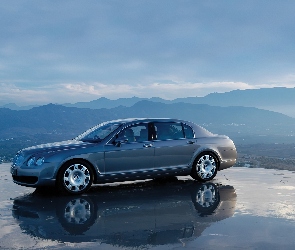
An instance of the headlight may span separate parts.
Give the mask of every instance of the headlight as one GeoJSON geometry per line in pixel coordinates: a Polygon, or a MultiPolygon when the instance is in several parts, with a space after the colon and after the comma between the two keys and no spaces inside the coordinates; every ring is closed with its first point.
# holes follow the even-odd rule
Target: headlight
{"type": "Polygon", "coordinates": [[[25,158],[24,157],[21,152],[18,152],[15,157],[13,161],[13,165],[16,166],[21,166],[23,163],[25,158]]]}
{"type": "Polygon", "coordinates": [[[44,162],[45,158],[43,157],[41,157],[37,158],[33,156],[34,157],[29,158],[29,160],[27,162],[27,166],[35,166],[33,165],[37,166],[41,166],[44,162]]]}
{"type": "Polygon", "coordinates": [[[38,167],[39,166],[43,164],[45,159],[44,157],[41,157],[37,159],[35,163],[38,167]]]}
{"type": "Polygon", "coordinates": [[[27,165],[27,166],[31,166],[35,164],[35,159],[36,161],[35,157],[32,157],[28,160],[27,165]]]}

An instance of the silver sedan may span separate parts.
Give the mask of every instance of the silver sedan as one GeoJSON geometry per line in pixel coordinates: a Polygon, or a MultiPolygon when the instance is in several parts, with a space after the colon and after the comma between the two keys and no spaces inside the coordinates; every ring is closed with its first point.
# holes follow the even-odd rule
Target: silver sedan
{"type": "Polygon", "coordinates": [[[226,136],[213,134],[205,129],[191,122],[174,119],[140,119],[128,119],[116,120],[102,123],[88,130],[74,139],[69,141],[39,145],[23,149],[16,154],[11,168],[11,172],[14,182],[20,185],[39,188],[50,186],[64,193],[75,194],[80,194],[88,190],[94,184],[160,178],[175,176],[191,175],[195,180],[202,182],[211,180],[216,176],[217,172],[235,165],[237,154],[233,141],[226,136]]]}

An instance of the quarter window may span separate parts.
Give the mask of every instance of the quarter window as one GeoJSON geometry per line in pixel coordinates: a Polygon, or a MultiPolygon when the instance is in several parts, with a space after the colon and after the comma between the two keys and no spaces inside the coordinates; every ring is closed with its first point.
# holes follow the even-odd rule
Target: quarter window
{"type": "Polygon", "coordinates": [[[194,137],[194,133],[191,127],[185,124],[183,124],[184,131],[185,135],[185,138],[189,139],[193,139],[194,137]]]}

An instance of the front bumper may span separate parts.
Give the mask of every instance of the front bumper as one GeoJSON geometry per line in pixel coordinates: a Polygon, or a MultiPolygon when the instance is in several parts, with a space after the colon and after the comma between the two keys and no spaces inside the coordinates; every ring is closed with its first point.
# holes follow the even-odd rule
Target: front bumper
{"type": "Polygon", "coordinates": [[[54,168],[55,167],[48,164],[45,164],[41,166],[43,167],[33,168],[23,168],[18,166],[12,165],[10,169],[10,173],[12,174],[13,182],[20,185],[29,187],[50,186],[55,186],[54,168]]]}

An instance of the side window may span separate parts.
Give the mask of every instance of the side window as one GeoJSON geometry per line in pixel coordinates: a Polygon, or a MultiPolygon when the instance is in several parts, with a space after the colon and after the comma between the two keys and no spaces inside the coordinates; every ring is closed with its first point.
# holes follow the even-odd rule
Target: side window
{"type": "Polygon", "coordinates": [[[165,122],[161,123],[154,123],[154,125],[157,137],[155,138],[158,140],[177,139],[184,138],[184,135],[182,125],[181,123],[165,122]]]}
{"type": "Polygon", "coordinates": [[[191,127],[185,124],[183,124],[184,131],[185,135],[185,138],[189,139],[193,139],[194,137],[194,133],[191,127]]]}
{"type": "Polygon", "coordinates": [[[117,137],[118,139],[123,140],[127,142],[139,142],[148,141],[148,125],[146,124],[135,124],[137,125],[133,125],[127,128],[126,128],[119,133],[117,137]]]}

